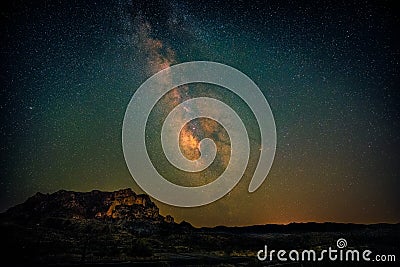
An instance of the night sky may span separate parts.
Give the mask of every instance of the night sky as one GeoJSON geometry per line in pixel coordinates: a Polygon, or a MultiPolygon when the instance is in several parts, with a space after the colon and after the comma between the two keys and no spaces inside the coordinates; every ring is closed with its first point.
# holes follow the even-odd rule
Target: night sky
{"type": "Polygon", "coordinates": [[[61,189],[84,191],[96,189],[111,191],[129,187],[141,193],[127,169],[122,150],[121,133],[125,110],[136,89],[153,74],[174,64],[198,60],[216,61],[234,67],[249,76],[259,87],[271,106],[277,129],[277,144],[275,160],[267,179],[255,193],[248,193],[247,189],[259,155],[259,135],[257,124],[248,108],[236,95],[202,84],[184,86],[172,90],[157,104],[150,116],[147,139],[150,157],[157,161],[157,169],[175,183],[194,186],[207,183],[218,177],[229,160],[230,141],[220,124],[202,118],[189,124],[181,132],[181,150],[190,160],[198,157],[198,141],[207,136],[216,139],[219,154],[210,169],[191,175],[173,169],[162,155],[157,128],[171,109],[182,101],[198,96],[207,95],[221,100],[235,108],[245,119],[251,146],[250,162],[243,178],[233,191],[215,203],[196,208],[177,208],[156,201],[163,215],[171,214],[177,221],[186,220],[196,226],[243,225],[316,221],[368,223],[400,221],[400,106],[399,89],[400,47],[398,39],[399,17],[393,1],[311,1],[307,4],[294,1],[134,1],[33,1],[10,1],[1,8],[1,77],[0,108],[1,112],[0,211],[5,210],[37,192],[54,192],[61,189]]]}

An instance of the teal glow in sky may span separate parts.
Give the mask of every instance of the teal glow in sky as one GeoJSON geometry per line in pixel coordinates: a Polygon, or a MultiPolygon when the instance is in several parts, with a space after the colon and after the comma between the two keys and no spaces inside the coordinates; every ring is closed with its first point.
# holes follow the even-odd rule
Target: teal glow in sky
{"type": "MultiPolygon", "coordinates": [[[[314,221],[355,222],[400,222],[399,191],[399,120],[399,44],[396,36],[399,23],[398,13],[392,2],[323,1],[306,4],[301,2],[261,1],[209,1],[202,3],[174,0],[169,1],[120,1],[67,3],[61,4],[56,1],[10,1],[1,12],[1,51],[2,73],[0,142],[2,151],[0,184],[1,210],[21,202],[36,192],[53,192],[61,189],[87,191],[94,189],[111,190],[130,187],[139,192],[126,166],[121,147],[121,131],[125,110],[135,90],[154,73],[177,63],[199,60],[215,61],[232,66],[249,76],[260,88],[271,106],[277,127],[277,147],[275,160],[267,180],[255,193],[249,194],[247,190],[257,157],[258,139],[254,119],[242,102],[229,94],[217,94],[211,87],[195,86],[174,91],[167,95],[153,113],[155,119],[174,104],[196,95],[211,95],[242,109],[250,137],[251,161],[243,179],[233,191],[216,203],[198,208],[177,208],[159,203],[161,214],[172,214],[177,221],[186,220],[197,226],[236,225],[314,221]]],[[[181,139],[189,145],[202,136],[221,134],[220,154],[215,168],[191,178],[171,170],[161,158],[159,170],[170,174],[171,180],[185,184],[185,179],[200,180],[200,184],[214,179],[224,166],[224,153],[229,146],[219,125],[209,121],[198,121],[187,127],[181,139]]],[[[185,152],[188,158],[197,156],[196,146],[185,152]]]]}

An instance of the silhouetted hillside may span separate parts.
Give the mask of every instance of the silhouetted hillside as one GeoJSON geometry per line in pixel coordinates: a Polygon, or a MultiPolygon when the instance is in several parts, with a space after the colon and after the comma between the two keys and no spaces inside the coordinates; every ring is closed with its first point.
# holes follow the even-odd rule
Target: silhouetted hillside
{"type": "Polygon", "coordinates": [[[232,227],[220,226],[212,228],[194,228],[187,222],[175,223],[173,217],[160,215],[158,208],[146,194],[138,195],[129,188],[113,192],[104,192],[96,190],[89,192],[76,192],[62,190],[52,194],[36,194],[23,203],[11,208],[0,215],[0,234],[4,241],[2,262],[8,265],[53,265],[74,266],[83,264],[100,265],[127,266],[148,264],[160,266],[213,265],[224,266],[247,265],[262,266],[279,264],[275,261],[269,262],[259,262],[255,254],[266,245],[273,249],[311,249],[320,250],[330,246],[334,247],[338,238],[345,238],[351,247],[356,248],[370,249],[376,253],[394,254],[398,253],[398,242],[400,235],[400,224],[380,224],[370,225],[327,223],[294,223],[287,225],[261,225],[242,227],[232,227]]]}

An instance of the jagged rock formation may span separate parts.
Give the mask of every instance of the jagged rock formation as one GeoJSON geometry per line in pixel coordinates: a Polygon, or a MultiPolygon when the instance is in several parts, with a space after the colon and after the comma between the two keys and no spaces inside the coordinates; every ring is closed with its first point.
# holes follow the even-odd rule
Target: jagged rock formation
{"type": "Polygon", "coordinates": [[[169,214],[166,218],[159,214],[159,209],[151,200],[149,196],[144,194],[137,194],[128,188],[119,190],[114,192],[106,192],[95,190],[88,192],[77,192],[61,190],[52,194],[46,194],[38,193],[31,197],[26,202],[9,209],[3,216],[10,218],[23,220],[29,222],[51,217],[55,218],[74,219],[78,220],[87,219],[108,220],[106,219],[133,221],[142,220],[149,220],[155,222],[163,222],[174,223],[173,218],[169,214]]]}
{"type": "Polygon", "coordinates": [[[189,224],[177,224],[170,215],[164,216],[160,215],[158,207],[153,203],[148,195],[142,194],[137,194],[130,189],[124,189],[113,192],[106,192],[95,190],[88,192],[77,192],[61,190],[52,194],[46,194],[38,193],[28,199],[23,203],[11,208],[5,212],[0,214],[0,234],[7,243],[6,248],[3,252],[8,257],[2,258],[3,262],[24,265],[28,263],[38,266],[43,266],[50,263],[69,263],[123,261],[152,256],[155,251],[163,250],[163,244],[160,240],[167,235],[184,235],[194,228],[189,224]]]}

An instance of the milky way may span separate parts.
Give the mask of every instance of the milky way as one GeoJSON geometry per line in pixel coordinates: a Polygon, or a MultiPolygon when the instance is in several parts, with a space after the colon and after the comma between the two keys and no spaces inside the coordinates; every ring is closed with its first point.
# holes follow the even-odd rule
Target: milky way
{"type": "Polygon", "coordinates": [[[215,161],[207,170],[189,175],[171,166],[163,155],[158,132],[169,112],[180,103],[197,96],[208,96],[226,102],[241,116],[248,132],[251,146],[250,162],[242,180],[230,193],[215,203],[199,208],[178,208],[159,203],[161,214],[172,214],[177,221],[186,220],[198,226],[237,225],[315,221],[360,222],[396,222],[400,221],[399,190],[400,113],[399,102],[399,43],[396,37],[399,26],[398,11],[391,2],[321,1],[306,3],[295,1],[151,1],[119,1],[67,3],[52,1],[9,1],[1,11],[1,51],[2,73],[0,142],[2,151],[0,181],[1,210],[21,202],[37,191],[52,192],[62,189],[85,191],[97,189],[110,191],[130,187],[141,193],[126,167],[121,146],[121,130],[125,109],[136,89],[154,73],[178,63],[197,60],[215,61],[229,65],[248,75],[260,88],[271,106],[277,126],[277,147],[275,161],[266,181],[256,192],[249,194],[247,189],[260,152],[260,136],[254,116],[246,105],[235,95],[215,86],[202,84],[185,85],[172,90],[161,99],[152,112],[146,130],[146,143],[158,170],[174,183],[191,186],[204,184],[217,179],[229,161],[230,142],[226,132],[217,122],[207,119],[198,119],[187,124],[180,133],[180,149],[188,159],[199,158],[199,141],[207,136],[216,141],[218,152],[215,161]]]}

